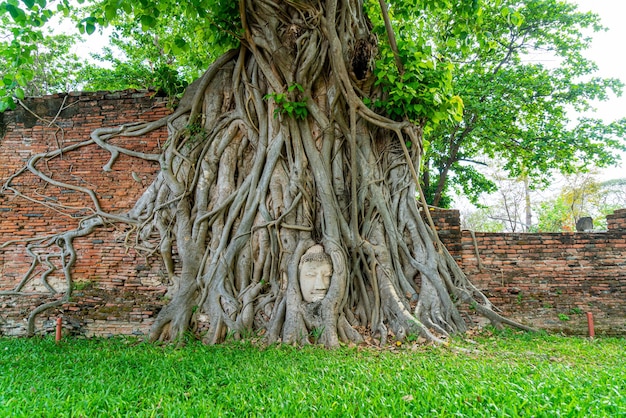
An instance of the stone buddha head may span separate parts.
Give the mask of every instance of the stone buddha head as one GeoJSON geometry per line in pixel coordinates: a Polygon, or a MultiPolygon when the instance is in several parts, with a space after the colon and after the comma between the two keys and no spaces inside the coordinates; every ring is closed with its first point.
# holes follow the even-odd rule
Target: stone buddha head
{"type": "Polygon", "coordinates": [[[303,299],[308,303],[320,301],[325,297],[329,287],[333,269],[331,258],[328,254],[324,252],[324,248],[320,245],[314,245],[306,251],[300,260],[299,267],[299,281],[303,299]]]}

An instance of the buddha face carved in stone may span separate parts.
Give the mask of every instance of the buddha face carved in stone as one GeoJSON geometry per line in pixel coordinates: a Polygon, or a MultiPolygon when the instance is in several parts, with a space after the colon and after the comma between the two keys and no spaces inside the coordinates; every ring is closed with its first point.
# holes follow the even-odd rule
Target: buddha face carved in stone
{"type": "Polygon", "coordinates": [[[320,245],[314,245],[305,252],[300,261],[299,266],[299,281],[303,299],[308,303],[321,301],[324,298],[328,290],[333,271],[332,262],[330,256],[324,252],[324,248],[320,245]]]}

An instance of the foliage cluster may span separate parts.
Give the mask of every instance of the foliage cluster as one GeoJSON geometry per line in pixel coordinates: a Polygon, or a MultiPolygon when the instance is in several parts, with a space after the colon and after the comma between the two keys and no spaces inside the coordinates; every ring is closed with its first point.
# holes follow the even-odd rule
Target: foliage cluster
{"type": "MultiPolygon", "coordinates": [[[[405,118],[423,126],[427,132],[443,121],[460,121],[463,113],[463,99],[454,93],[453,74],[455,67],[449,56],[439,49],[439,44],[450,42],[461,42],[469,32],[479,30],[481,11],[477,2],[469,2],[462,0],[441,0],[443,1],[392,2],[389,8],[389,14],[394,23],[393,29],[397,37],[397,51],[393,51],[386,34],[384,22],[382,21],[379,2],[370,1],[368,5],[374,28],[374,32],[378,35],[380,52],[377,58],[375,69],[377,79],[376,85],[380,86],[385,94],[383,98],[374,100],[371,105],[398,120],[405,118]]],[[[366,104],[370,102],[366,97],[366,104]]]]}
{"type": "MultiPolygon", "coordinates": [[[[615,150],[625,149],[626,119],[610,123],[588,118],[570,121],[567,109],[588,110],[593,100],[605,100],[612,94],[621,94],[622,82],[593,76],[598,67],[583,55],[590,44],[589,32],[604,30],[596,14],[581,12],[571,3],[554,0],[441,0],[395,1],[387,4],[397,42],[395,49],[388,38],[378,1],[364,2],[379,41],[375,72],[383,97],[363,98],[370,106],[398,120],[406,118],[424,127],[426,151],[421,179],[430,204],[445,207],[451,204],[450,191],[454,186],[475,204],[482,193],[496,191],[496,184],[475,167],[497,157],[505,162],[504,170],[513,178],[525,175],[533,179],[532,188],[546,185],[553,170],[572,174],[593,165],[600,167],[615,164],[615,150]]],[[[4,41],[0,42],[0,61],[6,69],[0,80],[0,111],[15,105],[15,100],[31,93],[26,86],[37,86],[40,92],[56,90],[76,77],[83,89],[155,88],[170,96],[179,96],[189,82],[198,77],[215,58],[239,43],[241,32],[237,2],[202,0],[180,4],[172,0],[147,1],[101,0],[73,9],[68,0],[46,2],[9,0],[0,4],[4,41]],[[64,52],[73,38],[58,39],[44,33],[43,27],[55,13],[73,17],[81,33],[90,34],[103,27],[112,28],[111,44],[122,54],[121,58],[110,49],[96,58],[113,68],[78,63],[64,52]],[[60,52],[52,57],[37,49],[41,46],[60,52]],[[37,80],[41,72],[49,74],[50,80],[37,80]],[[41,62],[49,63],[44,70],[41,62]]],[[[288,100],[276,91],[279,111],[305,117],[297,100],[288,100]]]]}
{"type": "Polygon", "coordinates": [[[591,40],[588,34],[603,30],[597,14],[580,12],[573,4],[555,0],[499,0],[481,2],[481,20],[478,30],[467,34],[465,47],[446,42],[438,50],[457,66],[452,82],[456,93],[464,100],[463,120],[442,123],[425,136],[431,145],[426,155],[423,179],[431,203],[440,206],[447,205],[446,195],[453,185],[475,204],[481,193],[496,191],[496,184],[475,167],[491,163],[496,159],[504,161],[504,169],[510,178],[528,177],[532,179],[531,187],[540,188],[548,183],[553,172],[568,174],[583,171],[590,167],[605,167],[615,163],[615,151],[624,149],[626,119],[605,123],[601,120],[586,118],[571,120],[571,109],[581,111],[590,109],[594,100],[605,100],[612,94],[620,95],[623,85],[619,80],[596,77],[597,65],[584,56],[591,40]]]}
{"type": "Polygon", "coordinates": [[[304,90],[302,86],[296,83],[288,87],[287,93],[274,93],[266,95],[263,99],[267,100],[272,99],[277,106],[274,111],[274,117],[278,117],[278,115],[286,115],[286,116],[298,119],[305,119],[308,114],[306,103],[306,97],[299,100],[290,100],[288,94],[292,95],[297,92],[304,93],[304,90]]]}
{"type": "Polygon", "coordinates": [[[180,96],[188,84],[202,74],[213,60],[237,44],[234,25],[238,20],[236,16],[237,7],[235,2],[202,1],[182,4],[167,1],[149,2],[109,1],[95,1],[75,13],[83,31],[88,33],[107,27],[111,30],[110,43],[113,48],[105,48],[105,53],[95,57],[103,64],[109,64],[112,68],[95,65],[88,66],[82,75],[89,89],[122,89],[132,87],[148,87],[161,90],[169,96],[180,96]]]}
{"type": "MultiPolygon", "coordinates": [[[[111,65],[112,69],[91,65],[85,65],[80,74],[84,89],[115,89],[152,86],[161,87],[169,94],[177,94],[184,85],[199,76],[216,57],[239,43],[241,30],[237,3],[212,0],[203,0],[181,4],[168,0],[134,2],[122,0],[106,0],[91,2],[75,10],[65,0],[59,8],[66,15],[72,15],[81,34],[93,34],[98,28],[112,27],[111,44],[125,56],[119,59],[110,49],[98,59],[111,65]],[[172,87],[171,78],[178,79],[172,87]]],[[[461,99],[452,92],[452,63],[435,49],[431,38],[444,36],[450,43],[453,36],[465,37],[476,22],[478,3],[461,0],[397,2],[392,3],[391,13],[398,26],[397,31],[400,37],[400,55],[404,64],[401,73],[393,60],[394,54],[382,40],[378,63],[378,83],[387,94],[385,100],[377,100],[372,104],[397,118],[407,118],[430,125],[449,119],[460,120],[463,108],[461,99]],[[446,32],[442,25],[450,25],[454,19],[452,31],[446,32]],[[439,35],[441,29],[445,34],[439,35]]],[[[19,4],[17,0],[10,0],[10,7],[25,15],[43,9],[50,18],[53,14],[50,4],[19,4]]],[[[371,0],[366,4],[381,40],[385,39],[378,2],[371,0]]],[[[32,79],[32,73],[22,69],[29,66],[28,59],[13,63],[19,77],[25,83],[32,79]]],[[[14,36],[12,48],[17,51],[26,48],[35,49],[37,43],[26,38],[14,36]]],[[[0,96],[11,108],[14,90],[5,90],[0,96]]],[[[23,27],[30,29],[29,21],[15,17],[16,12],[10,15],[23,27]]]]}
{"type": "MultiPolygon", "coordinates": [[[[111,11],[110,5],[89,5],[80,8],[68,1],[12,1],[0,2],[0,69],[0,112],[15,107],[16,101],[31,96],[76,90],[120,90],[130,88],[154,89],[172,97],[180,96],[189,82],[198,77],[210,62],[225,49],[201,38],[191,52],[186,41],[178,38],[174,34],[176,8],[171,9],[172,14],[166,17],[167,23],[143,16],[135,20],[130,16],[122,13],[106,14],[103,10],[111,11]],[[91,54],[98,64],[86,61],[72,52],[72,47],[83,40],[77,35],[53,34],[50,27],[62,25],[66,28],[75,26],[81,34],[94,34],[97,26],[115,25],[110,40],[112,48],[106,48],[102,54],[91,54]],[[153,31],[145,32],[147,22],[158,24],[153,31]]],[[[120,11],[128,9],[129,5],[117,2],[120,11]]]]}
{"type": "MultiPolygon", "coordinates": [[[[0,103],[0,112],[3,108],[15,106],[15,99],[21,100],[26,96],[39,96],[51,93],[71,91],[79,87],[81,80],[80,75],[82,64],[78,56],[72,52],[72,48],[78,41],[76,36],[49,33],[46,29],[36,34],[38,44],[27,57],[17,57],[10,52],[11,48],[7,44],[0,41],[0,68],[7,69],[2,75],[0,95],[13,91],[13,97],[7,97],[5,101],[0,103]],[[11,68],[14,62],[29,62],[20,70],[15,69],[11,73],[11,68]]],[[[17,29],[16,25],[5,15],[0,17],[1,26],[0,37],[4,33],[17,29]]]]}
{"type": "Polygon", "coordinates": [[[626,179],[618,179],[604,182],[600,182],[591,174],[576,175],[566,177],[566,183],[557,195],[549,199],[539,202],[537,210],[537,224],[535,230],[541,232],[553,232],[574,231],[578,220],[583,217],[589,216],[593,219],[594,229],[607,229],[606,216],[621,208],[626,207],[626,179]]]}
{"type": "Polygon", "coordinates": [[[50,339],[0,339],[0,415],[5,416],[157,416],[235,416],[254,415],[299,416],[519,416],[616,416],[626,413],[626,370],[622,361],[626,353],[623,339],[585,339],[508,333],[498,335],[484,334],[471,340],[454,341],[449,348],[404,346],[382,350],[349,348],[331,351],[314,348],[271,347],[263,351],[242,342],[212,347],[191,343],[182,348],[157,346],[126,339],[63,340],[58,346],[50,339]]]}
{"type": "MultiPolygon", "coordinates": [[[[0,66],[2,70],[0,74],[0,113],[9,108],[14,108],[17,100],[23,99],[29,92],[27,87],[32,80],[43,75],[37,71],[43,65],[42,54],[48,54],[48,59],[56,53],[50,49],[44,52],[38,50],[38,45],[44,43],[51,44],[55,47],[60,48],[60,53],[67,52],[68,39],[50,37],[44,30],[45,25],[55,14],[55,10],[48,5],[46,0],[25,0],[21,2],[14,0],[0,1],[0,66]]],[[[70,9],[68,0],[56,1],[56,11],[62,14],[68,14],[70,9]]],[[[53,66],[46,66],[44,72],[53,71],[53,66]]],[[[54,81],[59,82],[58,77],[54,81]]]]}

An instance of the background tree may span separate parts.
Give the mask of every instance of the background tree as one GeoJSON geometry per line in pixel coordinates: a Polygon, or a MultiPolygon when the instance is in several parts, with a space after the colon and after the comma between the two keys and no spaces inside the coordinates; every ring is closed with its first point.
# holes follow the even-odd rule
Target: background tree
{"type": "Polygon", "coordinates": [[[615,179],[602,182],[601,187],[604,193],[602,195],[600,199],[600,206],[605,214],[616,209],[622,208],[626,207],[626,178],[621,178],[619,179],[615,179]]]}
{"type": "Polygon", "coordinates": [[[557,199],[541,202],[540,202],[537,210],[538,218],[536,229],[537,232],[571,232],[575,230],[571,217],[570,209],[561,196],[555,198],[557,199]]]}
{"type": "Polygon", "coordinates": [[[79,74],[83,91],[113,90],[122,90],[131,88],[157,91],[173,99],[181,96],[189,82],[174,66],[165,62],[153,62],[142,59],[138,61],[124,57],[119,59],[111,48],[105,48],[103,54],[95,54],[91,56],[104,65],[89,63],[83,66],[79,74]]]}
{"type": "MultiPolygon", "coordinates": [[[[79,65],[79,60],[68,52],[75,39],[69,36],[51,35],[44,27],[56,12],[46,7],[46,1],[33,2],[27,1],[22,4],[17,1],[7,1],[0,3],[0,112],[15,108],[16,100],[23,99],[26,95],[48,93],[72,87],[75,81],[72,75],[79,65]]],[[[64,0],[55,5],[58,12],[69,14],[69,3],[64,0]]]]}
{"type": "Polygon", "coordinates": [[[526,176],[539,188],[546,185],[551,172],[572,173],[591,166],[604,167],[615,163],[615,151],[624,149],[623,137],[626,120],[606,124],[599,120],[584,118],[570,122],[568,109],[588,110],[592,100],[605,100],[610,93],[621,94],[622,84],[617,80],[592,77],[597,66],[583,55],[591,40],[583,34],[588,30],[601,31],[599,19],[595,14],[578,12],[573,4],[554,0],[505,0],[484,3],[482,11],[481,38],[467,32],[464,38],[450,40],[439,46],[442,55],[449,57],[459,66],[454,75],[455,92],[463,99],[465,107],[462,120],[442,123],[435,130],[426,132],[425,139],[431,144],[425,155],[422,177],[431,205],[447,206],[451,184],[458,184],[465,196],[475,203],[482,192],[494,192],[495,184],[476,169],[475,163],[496,158],[505,161],[504,168],[510,178],[526,176]]]}
{"type": "Polygon", "coordinates": [[[496,220],[494,215],[492,213],[492,209],[487,207],[481,207],[479,208],[467,209],[460,211],[461,221],[461,228],[465,230],[485,232],[491,232],[495,233],[504,232],[504,225],[502,221],[496,220]]]}
{"type": "MultiPolygon", "coordinates": [[[[2,74],[7,77],[3,87],[10,87],[13,83],[17,95],[20,99],[24,96],[39,96],[52,93],[72,91],[78,87],[81,81],[79,74],[83,67],[82,61],[76,54],[71,51],[78,40],[76,36],[58,34],[56,35],[42,31],[36,47],[30,53],[28,64],[20,69],[25,72],[27,76],[17,78],[9,82],[8,74],[2,74]]],[[[5,53],[9,48],[7,42],[0,42],[0,68],[11,68],[10,60],[16,57],[5,53]]],[[[0,39],[6,38],[11,30],[17,29],[10,18],[5,15],[0,17],[2,24],[0,31],[0,39]]]]}
{"type": "Polygon", "coordinates": [[[496,189],[481,200],[476,210],[466,210],[463,215],[462,226],[468,229],[489,232],[529,232],[532,225],[532,211],[531,206],[534,201],[531,197],[532,192],[528,186],[528,178],[524,176],[517,178],[508,178],[506,172],[502,169],[503,163],[494,161],[493,165],[480,171],[480,175],[490,178],[496,189]]]}
{"type": "MultiPolygon", "coordinates": [[[[136,16],[117,12],[114,8],[104,5],[103,11],[106,21],[100,21],[109,25],[109,40],[111,46],[106,48],[103,54],[93,54],[99,63],[89,65],[81,75],[87,88],[97,90],[105,89],[148,88],[160,90],[172,97],[180,96],[186,86],[201,75],[205,71],[208,64],[234,45],[234,40],[226,38],[221,42],[216,42],[215,31],[206,31],[192,25],[198,19],[188,19],[181,15],[168,14],[165,18],[157,11],[152,15],[136,16]]],[[[78,10],[75,15],[83,17],[82,22],[91,22],[90,12],[98,13],[99,8],[92,6],[78,10]]],[[[172,5],[175,10],[180,10],[179,6],[172,5]]]]}
{"type": "Polygon", "coordinates": [[[594,224],[594,229],[606,229],[607,224],[606,216],[615,210],[626,206],[626,183],[623,179],[619,179],[603,182],[598,182],[596,173],[579,173],[579,174],[567,176],[559,193],[555,198],[543,200],[537,209],[538,223],[536,229],[541,232],[552,232],[575,231],[577,221],[583,217],[592,217],[594,224]]]}
{"type": "Polygon", "coordinates": [[[529,190],[525,179],[507,179],[502,171],[488,171],[484,174],[495,179],[498,190],[483,198],[481,202],[489,201],[489,205],[462,211],[462,228],[486,232],[570,232],[576,230],[576,223],[580,218],[588,216],[592,217],[595,229],[602,230],[607,228],[606,216],[618,209],[626,206],[626,181],[619,179],[602,182],[598,181],[596,172],[578,173],[563,177],[560,181],[561,187],[554,186],[544,190],[529,190]],[[531,221],[527,220],[529,210],[531,214],[531,221]]]}

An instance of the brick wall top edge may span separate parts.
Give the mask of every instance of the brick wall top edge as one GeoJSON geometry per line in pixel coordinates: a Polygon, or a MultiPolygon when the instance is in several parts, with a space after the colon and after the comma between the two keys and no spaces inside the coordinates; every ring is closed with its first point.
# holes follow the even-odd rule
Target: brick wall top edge
{"type": "MultiPolygon", "coordinates": [[[[616,231],[611,231],[601,230],[603,231],[579,232],[553,232],[523,233],[501,232],[486,232],[474,231],[475,236],[492,237],[508,237],[514,239],[524,239],[526,240],[531,239],[554,238],[562,237],[579,238],[591,238],[596,237],[603,238],[609,235],[614,235],[616,231]]],[[[462,233],[465,234],[470,235],[472,231],[463,228],[462,233]]]]}
{"type": "Polygon", "coordinates": [[[435,207],[429,206],[429,209],[431,213],[448,213],[452,215],[458,214],[460,213],[459,209],[450,209],[435,207]]]}
{"type": "Polygon", "coordinates": [[[613,214],[607,215],[607,228],[610,230],[625,230],[626,218],[626,208],[621,208],[623,209],[618,209],[613,212],[613,214]]]}
{"type": "MultiPolygon", "coordinates": [[[[129,89],[118,91],[97,91],[93,92],[87,91],[51,94],[51,95],[27,97],[22,102],[29,108],[36,104],[59,100],[65,98],[71,98],[69,104],[73,101],[81,101],[85,100],[98,101],[107,99],[111,100],[132,99],[148,99],[152,100],[156,103],[168,101],[167,97],[158,96],[156,91],[152,90],[146,90],[129,89]],[[143,97],[136,97],[141,94],[143,97]]],[[[13,110],[6,110],[3,114],[9,122],[12,119],[12,115],[25,112],[24,109],[18,106],[13,110]]]]}
{"type": "Polygon", "coordinates": [[[619,209],[615,210],[612,214],[607,215],[607,218],[625,218],[626,216],[626,208],[621,208],[623,209],[619,209]]]}
{"type": "MultiPolygon", "coordinates": [[[[92,115],[90,108],[108,102],[111,108],[117,107],[117,103],[124,103],[130,101],[143,107],[164,108],[169,98],[158,96],[154,90],[145,90],[129,89],[120,91],[73,92],[67,93],[60,93],[44,96],[25,98],[23,102],[29,111],[20,106],[13,110],[8,110],[0,115],[0,123],[6,127],[15,124],[22,124],[27,128],[31,128],[36,125],[42,123],[39,118],[31,114],[31,111],[42,118],[58,116],[58,120],[68,119],[77,114],[92,115]]],[[[96,111],[95,117],[101,117],[96,111]]]]}
{"type": "Polygon", "coordinates": [[[44,100],[54,98],[62,98],[66,96],[73,97],[82,97],[97,98],[109,95],[113,93],[117,93],[124,97],[129,97],[135,93],[145,93],[146,96],[154,95],[157,91],[146,89],[127,89],[116,91],[111,90],[89,91],[77,91],[58,93],[41,96],[31,96],[24,99],[25,104],[31,101],[44,100]]]}
{"type": "MultiPolygon", "coordinates": [[[[474,231],[475,235],[488,236],[505,236],[527,238],[547,236],[566,236],[589,235],[593,235],[604,234],[608,231],[581,232],[531,232],[533,233],[525,232],[490,232],[474,231]]],[[[469,234],[472,230],[464,229],[461,232],[469,234]]]]}
{"type": "Polygon", "coordinates": [[[612,214],[607,215],[607,219],[624,219],[622,218],[626,217],[626,210],[617,210],[612,214]]]}

